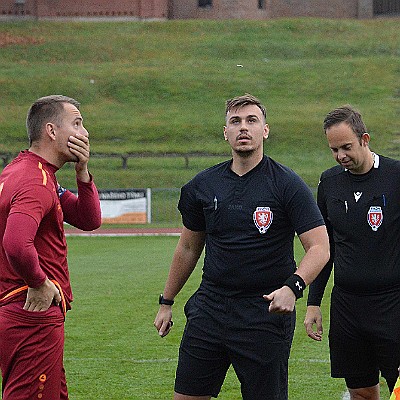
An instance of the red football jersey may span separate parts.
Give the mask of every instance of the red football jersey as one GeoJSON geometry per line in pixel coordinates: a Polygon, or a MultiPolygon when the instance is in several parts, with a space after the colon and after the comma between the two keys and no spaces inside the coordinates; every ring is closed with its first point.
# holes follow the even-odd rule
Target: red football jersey
{"type": "Polygon", "coordinates": [[[11,301],[24,300],[26,296],[25,291],[20,289],[27,286],[36,287],[42,284],[47,277],[57,282],[65,299],[65,307],[69,310],[72,296],[67,260],[67,245],[64,232],[64,221],[85,230],[92,230],[98,227],[101,222],[100,204],[96,187],[92,181],[88,183],[77,182],[79,197],[70,192],[59,187],[55,175],[57,168],[39,156],[29,151],[23,151],[5,168],[0,176],[0,305],[11,301]]]}

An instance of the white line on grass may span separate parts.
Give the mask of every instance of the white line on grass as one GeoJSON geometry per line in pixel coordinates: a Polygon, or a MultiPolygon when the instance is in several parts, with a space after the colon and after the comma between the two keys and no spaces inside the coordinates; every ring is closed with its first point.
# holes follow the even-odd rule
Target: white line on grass
{"type": "MultiPolygon", "coordinates": [[[[171,358],[149,359],[142,359],[128,358],[122,359],[118,358],[118,361],[124,361],[138,363],[157,363],[176,362],[179,360],[176,358],[171,358]]],[[[90,361],[115,361],[115,358],[107,357],[102,358],[100,357],[87,358],[87,357],[83,358],[79,357],[65,357],[66,360],[77,361],[87,360],[90,361]]],[[[329,363],[329,360],[321,359],[311,359],[295,358],[291,358],[292,361],[298,362],[321,363],[329,363]]]]}
{"type": "Polygon", "coordinates": [[[350,400],[350,395],[348,391],[346,391],[343,395],[342,400],[350,400]]]}
{"type": "MultiPolygon", "coordinates": [[[[124,359],[118,358],[118,362],[122,362],[143,363],[164,363],[173,362],[177,363],[178,359],[171,358],[155,359],[142,359],[126,358],[124,359]]],[[[99,362],[104,361],[116,361],[117,359],[109,357],[92,357],[94,358],[86,357],[64,357],[65,360],[70,361],[76,361],[80,362],[85,361],[99,362]]]]}
{"type": "Polygon", "coordinates": [[[302,362],[317,363],[329,364],[329,360],[327,359],[312,359],[296,358],[292,358],[291,356],[290,361],[298,362],[302,362]]]}
{"type": "MultiPolygon", "coordinates": [[[[129,362],[141,364],[152,363],[168,363],[172,362],[177,363],[178,359],[176,358],[171,358],[149,359],[140,359],[129,358],[125,359],[118,359],[118,362],[129,362]]],[[[75,361],[82,362],[83,360],[88,361],[96,362],[103,361],[114,361],[117,359],[111,357],[97,358],[90,358],[84,357],[86,358],[76,357],[63,357],[68,361],[75,361]]],[[[323,359],[315,359],[291,358],[292,361],[300,362],[321,363],[329,363],[329,360],[323,359]]],[[[342,400],[350,400],[350,396],[348,390],[342,395],[342,400]]]]}

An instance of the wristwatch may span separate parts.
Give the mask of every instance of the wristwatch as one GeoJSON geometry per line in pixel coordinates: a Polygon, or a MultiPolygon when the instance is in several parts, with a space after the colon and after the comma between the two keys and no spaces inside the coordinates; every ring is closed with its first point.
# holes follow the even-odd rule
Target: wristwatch
{"type": "Polygon", "coordinates": [[[162,304],[164,305],[168,305],[172,306],[174,304],[174,300],[165,299],[163,296],[163,294],[160,294],[159,299],[159,304],[162,305],[162,304]]]}

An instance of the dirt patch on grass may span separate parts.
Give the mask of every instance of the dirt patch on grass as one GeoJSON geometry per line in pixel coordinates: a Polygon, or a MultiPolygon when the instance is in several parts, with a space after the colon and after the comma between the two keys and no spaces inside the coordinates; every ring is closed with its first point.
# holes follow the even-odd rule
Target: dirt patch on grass
{"type": "Polygon", "coordinates": [[[36,45],[41,44],[45,42],[44,38],[32,36],[18,36],[8,32],[0,32],[0,47],[3,47],[15,45],[36,45]]]}

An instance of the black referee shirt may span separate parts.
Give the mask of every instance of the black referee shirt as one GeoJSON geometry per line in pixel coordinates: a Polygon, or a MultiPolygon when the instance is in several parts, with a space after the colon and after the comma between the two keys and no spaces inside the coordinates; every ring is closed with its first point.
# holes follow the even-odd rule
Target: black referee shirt
{"type": "Polygon", "coordinates": [[[292,170],[266,157],[253,169],[243,176],[239,176],[230,169],[232,161],[226,161],[201,172],[182,188],[178,207],[181,213],[184,226],[190,230],[206,232],[206,248],[203,272],[202,287],[229,296],[242,296],[263,294],[281,287],[285,280],[295,271],[296,265],[293,252],[293,241],[295,232],[300,234],[324,224],[323,219],[309,188],[292,170]]]}
{"type": "MultiPolygon", "coordinates": [[[[368,173],[360,175],[353,174],[338,165],[326,171],[322,175],[318,190],[318,204],[324,217],[333,246],[331,252],[331,257],[334,261],[334,283],[343,290],[357,294],[369,294],[380,293],[400,288],[400,161],[392,159],[375,154],[374,166],[368,173]]],[[[329,277],[331,265],[328,264],[323,272],[310,287],[308,304],[319,305],[321,301],[326,282],[329,277]]]]}

